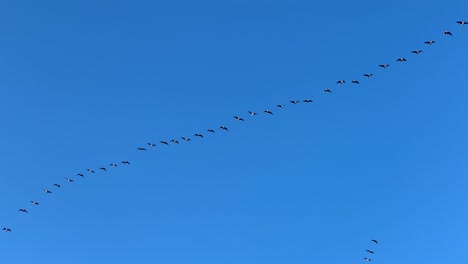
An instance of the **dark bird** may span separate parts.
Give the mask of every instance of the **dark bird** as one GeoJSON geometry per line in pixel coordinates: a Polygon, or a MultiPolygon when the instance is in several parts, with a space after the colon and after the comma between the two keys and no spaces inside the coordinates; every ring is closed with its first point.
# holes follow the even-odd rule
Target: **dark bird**
{"type": "Polygon", "coordinates": [[[28,213],[28,211],[26,209],[22,208],[17,211],[19,211],[24,213],[28,213]]]}
{"type": "Polygon", "coordinates": [[[101,166],[100,169],[101,170],[106,172],[107,171],[105,167],[101,166]]]}
{"type": "Polygon", "coordinates": [[[345,80],[341,80],[337,81],[337,84],[344,84],[345,82],[345,80]]]}
{"type": "Polygon", "coordinates": [[[257,115],[257,113],[250,111],[248,111],[249,115],[253,116],[256,115],[257,115]]]}
{"type": "Polygon", "coordinates": [[[186,142],[187,142],[191,140],[191,139],[183,137],[180,137],[186,142]]]}
{"type": "Polygon", "coordinates": [[[6,232],[11,232],[11,229],[6,227],[2,228],[2,230],[6,232]]]}
{"type": "Polygon", "coordinates": [[[58,188],[61,188],[60,184],[55,183],[55,184],[52,185],[56,187],[58,188]]]}
{"type": "Polygon", "coordinates": [[[417,55],[423,51],[421,50],[415,50],[411,52],[417,55]]]}
{"type": "Polygon", "coordinates": [[[228,128],[224,126],[220,126],[219,128],[223,130],[228,131],[228,128]]]}
{"type": "Polygon", "coordinates": [[[67,182],[73,182],[75,181],[66,177],[63,178],[65,178],[67,182]]]}
{"type": "Polygon", "coordinates": [[[378,241],[374,239],[371,240],[371,241],[377,244],[378,244],[378,241]]]}
{"type": "Polygon", "coordinates": [[[453,36],[452,33],[446,30],[445,32],[444,30],[444,35],[448,35],[453,36]]]}
{"type": "Polygon", "coordinates": [[[355,84],[359,84],[359,81],[355,80],[352,80],[352,83],[355,84]]]}
{"type": "Polygon", "coordinates": [[[77,176],[81,177],[85,177],[84,176],[82,173],[78,173],[77,176]]]}
{"type": "Polygon", "coordinates": [[[400,62],[405,62],[408,61],[404,58],[399,58],[395,61],[400,62]]]}
{"type": "Polygon", "coordinates": [[[235,119],[239,121],[244,121],[244,119],[240,117],[236,116],[234,116],[235,119]]]}
{"type": "Polygon", "coordinates": [[[363,259],[368,262],[372,260],[371,259],[366,257],[363,259]]]}
{"type": "Polygon", "coordinates": [[[199,133],[195,134],[194,136],[198,137],[203,138],[203,135],[201,134],[197,134],[199,133]]]}
{"type": "Polygon", "coordinates": [[[365,250],[369,253],[373,254],[375,253],[371,250],[365,250]]]}
{"type": "Polygon", "coordinates": [[[48,190],[43,188],[43,191],[47,194],[53,193],[52,192],[48,190]]]}
{"type": "Polygon", "coordinates": [[[144,147],[139,147],[138,150],[142,151],[146,151],[148,149],[142,148],[144,147]]]}
{"type": "Polygon", "coordinates": [[[284,106],[286,105],[277,105],[277,107],[282,108],[286,107],[284,106]]]}
{"type": "Polygon", "coordinates": [[[168,142],[164,141],[160,141],[159,143],[167,145],[169,145],[168,142]]]}
{"type": "Polygon", "coordinates": [[[463,26],[463,25],[468,24],[468,21],[456,21],[456,23],[457,23],[463,26]]]}
{"type": "Polygon", "coordinates": [[[90,169],[88,169],[86,170],[90,173],[95,173],[95,171],[90,169]]]}
{"type": "Polygon", "coordinates": [[[426,44],[431,45],[435,43],[436,42],[432,40],[430,41],[423,42],[426,44]]]}
{"type": "Polygon", "coordinates": [[[117,164],[109,164],[109,166],[114,167],[118,167],[117,164]]]}
{"type": "Polygon", "coordinates": [[[176,140],[172,139],[171,142],[175,144],[179,144],[180,143],[176,140]]]}
{"type": "Polygon", "coordinates": [[[273,114],[270,110],[269,110],[265,110],[264,112],[268,114],[274,115],[273,114]]]}
{"type": "Polygon", "coordinates": [[[39,205],[39,203],[35,201],[29,201],[34,205],[39,205]]]}
{"type": "Polygon", "coordinates": [[[371,73],[367,73],[369,74],[363,74],[363,76],[365,76],[369,78],[374,75],[371,73]]]}
{"type": "Polygon", "coordinates": [[[304,100],[303,101],[303,102],[308,103],[310,103],[314,101],[310,99],[306,99],[304,100]]]}
{"type": "Polygon", "coordinates": [[[293,103],[291,104],[298,104],[300,101],[295,100],[297,101],[293,100],[289,102],[293,103]]]}
{"type": "Polygon", "coordinates": [[[128,165],[131,163],[129,161],[125,160],[120,163],[128,165]]]}
{"type": "Polygon", "coordinates": [[[208,129],[207,131],[213,133],[214,133],[216,132],[212,129],[208,129]]]}
{"type": "Polygon", "coordinates": [[[156,144],[148,142],[147,145],[150,145],[148,146],[152,147],[156,146],[156,144]]]}
{"type": "Polygon", "coordinates": [[[389,64],[381,64],[383,65],[378,65],[381,67],[385,69],[386,68],[390,66],[389,64]]]}
{"type": "Polygon", "coordinates": [[[324,92],[326,93],[328,93],[326,92],[331,93],[331,90],[327,89],[324,89],[324,92]]]}

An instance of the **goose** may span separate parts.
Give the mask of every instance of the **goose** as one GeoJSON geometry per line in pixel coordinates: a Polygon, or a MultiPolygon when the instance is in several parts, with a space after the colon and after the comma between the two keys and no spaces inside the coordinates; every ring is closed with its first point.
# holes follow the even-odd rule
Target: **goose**
{"type": "Polygon", "coordinates": [[[371,73],[366,73],[368,74],[364,74],[362,75],[369,78],[374,75],[371,73]]]}
{"type": "Polygon", "coordinates": [[[365,250],[369,253],[374,254],[374,251],[370,250],[365,250]]]}
{"type": "Polygon", "coordinates": [[[444,35],[448,35],[453,36],[451,32],[446,30],[445,32],[444,30],[444,35]]]}
{"type": "Polygon", "coordinates": [[[303,102],[307,103],[311,103],[314,101],[310,99],[306,99],[304,100],[303,101],[303,102]]]}
{"type": "Polygon", "coordinates": [[[121,164],[131,165],[130,164],[130,162],[126,160],[122,161],[121,164]]]}
{"type": "Polygon", "coordinates": [[[208,129],[207,131],[213,133],[214,133],[216,132],[212,129],[208,129]]]}
{"type": "Polygon", "coordinates": [[[110,164],[109,165],[109,166],[114,167],[114,168],[119,166],[116,165],[118,164],[112,164],[114,163],[110,164]]]}
{"type": "Polygon", "coordinates": [[[324,89],[324,92],[326,93],[328,93],[326,92],[331,93],[331,90],[329,89],[324,89]]]}
{"type": "Polygon", "coordinates": [[[301,101],[293,100],[289,102],[293,103],[291,104],[297,104],[301,101]]]}
{"type": "Polygon", "coordinates": [[[242,118],[237,116],[233,116],[236,120],[241,121],[246,121],[242,118]]]}
{"type": "Polygon", "coordinates": [[[61,185],[56,183],[52,185],[56,187],[58,188],[61,188],[61,185]]]}
{"type": "Polygon", "coordinates": [[[463,25],[468,24],[468,21],[456,21],[456,23],[457,23],[463,26],[463,25]]]}
{"type": "Polygon", "coordinates": [[[417,55],[423,51],[421,50],[415,50],[411,52],[417,55]]]}
{"type": "Polygon", "coordinates": [[[426,44],[431,45],[435,43],[436,42],[432,40],[430,41],[423,42],[426,44]]]}
{"type": "Polygon", "coordinates": [[[2,230],[6,232],[11,232],[11,229],[6,227],[2,228],[2,230]]]}
{"type": "Polygon", "coordinates": [[[82,173],[78,173],[77,176],[81,177],[85,177],[84,176],[82,173]]]}
{"type": "Polygon", "coordinates": [[[278,108],[284,108],[286,106],[284,105],[277,105],[278,108]]]}
{"type": "Polygon", "coordinates": [[[148,150],[142,147],[140,147],[136,149],[138,149],[138,150],[142,151],[146,151],[148,150]]]}
{"type": "Polygon", "coordinates": [[[341,80],[337,81],[337,84],[344,84],[345,82],[345,80],[341,80]]]}
{"type": "Polygon", "coordinates": [[[194,136],[198,137],[203,138],[203,135],[201,134],[197,134],[199,133],[195,134],[194,136]]]}
{"type": "Polygon", "coordinates": [[[191,139],[183,137],[180,137],[186,142],[187,142],[191,140],[191,139]]]}
{"type": "Polygon", "coordinates": [[[43,191],[47,194],[53,193],[52,192],[48,190],[43,188],[43,191]]]}
{"type": "Polygon", "coordinates": [[[88,169],[86,170],[90,173],[95,173],[95,171],[90,169],[88,169]]]}
{"type": "Polygon", "coordinates": [[[29,201],[34,205],[39,205],[39,203],[35,201],[29,201]]]}
{"type": "Polygon", "coordinates": [[[257,115],[257,113],[250,111],[248,111],[249,115],[253,116],[257,115]]]}
{"type": "Polygon", "coordinates": [[[269,110],[265,110],[264,112],[268,114],[273,115],[273,113],[269,110]]]}
{"type": "Polygon", "coordinates": [[[65,178],[67,182],[73,182],[75,181],[66,177],[63,178],[65,178]]]}
{"type": "Polygon", "coordinates": [[[352,80],[352,83],[355,84],[359,84],[359,81],[355,80],[352,80]]]}
{"type": "Polygon", "coordinates": [[[148,142],[147,145],[150,145],[148,146],[152,147],[156,146],[156,144],[148,142]]]}
{"type": "Polygon", "coordinates": [[[101,170],[106,172],[107,171],[105,167],[101,166],[100,169],[101,170]]]}
{"type": "Polygon", "coordinates": [[[388,64],[382,64],[380,65],[379,66],[385,69],[391,65],[388,64]]]}
{"type": "Polygon", "coordinates": [[[366,257],[363,259],[368,262],[372,260],[371,259],[366,257]]]}
{"type": "Polygon", "coordinates": [[[164,141],[160,141],[159,143],[167,145],[169,145],[168,142],[164,141]]]}
{"type": "Polygon", "coordinates": [[[376,244],[378,244],[378,241],[374,239],[370,240],[376,244]]]}
{"type": "Polygon", "coordinates": [[[395,61],[400,62],[405,62],[408,61],[404,58],[399,58],[395,61]]]}
{"type": "Polygon", "coordinates": [[[175,144],[179,144],[180,143],[176,140],[172,139],[171,142],[175,144]]]}
{"type": "Polygon", "coordinates": [[[219,128],[223,130],[228,131],[228,128],[224,126],[220,126],[219,128]]]}
{"type": "Polygon", "coordinates": [[[17,211],[19,211],[24,213],[28,213],[28,211],[26,209],[22,208],[17,211]]]}

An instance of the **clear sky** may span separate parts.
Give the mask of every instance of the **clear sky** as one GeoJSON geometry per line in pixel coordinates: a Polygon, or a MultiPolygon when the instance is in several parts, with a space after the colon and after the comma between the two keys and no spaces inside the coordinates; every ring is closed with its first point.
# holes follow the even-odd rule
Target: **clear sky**
{"type": "Polygon", "coordinates": [[[372,263],[427,264],[468,263],[468,211],[467,112],[468,26],[456,25],[455,20],[468,20],[468,2],[464,0],[438,1],[384,1],[228,0],[224,1],[76,0],[17,0],[0,2],[0,168],[0,227],[11,227],[12,233],[0,233],[0,262],[25,264],[126,263],[204,264],[364,263],[363,257],[372,257],[372,263]],[[179,139],[180,145],[161,146],[160,140],[179,139]],[[291,105],[290,100],[314,99],[314,103],[291,105]],[[395,63],[398,57],[406,57],[407,63],[395,63]],[[245,118],[245,122],[234,120],[234,114],[245,118]],[[158,144],[154,149],[146,146],[147,141],[158,144]],[[120,165],[121,160],[130,160],[131,166],[120,165]],[[194,133],[203,133],[205,139],[194,138],[194,133]],[[136,151],[137,147],[148,147],[148,152],[136,151]],[[107,166],[107,173],[98,171],[101,165],[107,166]],[[94,175],[85,172],[88,167],[97,171],[94,175]],[[444,30],[451,30],[453,37],[443,35],[444,30]],[[424,51],[418,55],[410,53],[417,48],[424,51]],[[117,168],[109,168],[108,163],[120,163],[117,168]],[[182,142],[181,136],[192,138],[188,143],[182,142]],[[376,65],[389,63],[390,67],[383,69],[376,65]],[[250,118],[247,110],[260,113],[250,118]],[[376,251],[373,256],[365,252],[366,248],[376,251]],[[229,128],[228,132],[218,129],[222,124],[229,128]],[[432,47],[422,42],[436,40],[432,47]],[[335,84],[340,78],[347,81],[342,85],[335,84]],[[360,80],[360,85],[351,85],[353,79],[360,80]],[[24,206],[29,214],[17,211],[24,206]],[[375,74],[368,80],[363,73],[375,74]],[[263,114],[267,108],[275,115],[263,114]],[[205,131],[214,127],[215,135],[205,131]],[[63,177],[76,180],[68,184],[63,177]],[[47,196],[41,188],[52,190],[47,196]],[[31,199],[41,204],[33,207],[31,199]],[[379,246],[370,242],[378,238],[379,246]],[[276,104],[287,104],[283,110],[276,104]]]}

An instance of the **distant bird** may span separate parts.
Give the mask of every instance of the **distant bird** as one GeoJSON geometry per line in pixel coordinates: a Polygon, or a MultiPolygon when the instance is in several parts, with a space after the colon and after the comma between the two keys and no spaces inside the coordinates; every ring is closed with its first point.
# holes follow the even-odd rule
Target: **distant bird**
{"type": "Polygon", "coordinates": [[[65,178],[67,182],[73,182],[75,181],[66,177],[63,178],[65,178]]]}
{"type": "Polygon", "coordinates": [[[176,140],[172,139],[171,142],[175,144],[179,144],[180,143],[176,140]]]}
{"type": "Polygon", "coordinates": [[[152,147],[156,146],[156,144],[148,142],[147,145],[150,145],[148,146],[152,147]]]}
{"type": "Polygon", "coordinates": [[[293,104],[297,104],[301,101],[294,100],[289,101],[293,104]]]}
{"type": "Polygon", "coordinates": [[[435,43],[436,42],[432,40],[430,41],[423,42],[426,44],[431,45],[435,43]]]}
{"type": "Polygon", "coordinates": [[[253,116],[256,115],[257,115],[257,113],[250,111],[248,111],[249,115],[253,116]]]}
{"type": "Polygon", "coordinates": [[[369,74],[364,74],[362,75],[369,78],[374,75],[371,73],[367,73],[369,74]]]}
{"type": "Polygon", "coordinates": [[[17,211],[19,211],[24,213],[28,213],[28,211],[26,209],[22,208],[17,211]]]}
{"type": "Polygon", "coordinates": [[[43,191],[47,194],[53,193],[52,192],[48,190],[43,188],[43,191]]]}
{"type": "Polygon", "coordinates": [[[337,81],[337,84],[344,84],[345,82],[345,80],[341,80],[337,81]]]}
{"type": "Polygon", "coordinates": [[[369,253],[374,254],[374,251],[370,250],[365,250],[369,253]]]}
{"type": "Polygon", "coordinates": [[[457,23],[463,26],[463,25],[468,24],[468,21],[456,21],[456,23],[457,23]]]}
{"type": "Polygon", "coordinates": [[[114,167],[118,167],[117,164],[112,164],[114,163],[110,164],[109,165],[109,166],[114,167]]]}
{"type": "Polygon", "coordinates": [[[130,162],[126,160],[125,160],[121,162],[123,164],[130,165],[130,162]]]}
{"type": "Polygon", "coordinates": [[[324,89],[324,92],[326,93],[328,93],[326,92],[331,93],[331,90],[329,89],[324,89]]]}
{"type": "Polygon", "coordinates": [[[421,50],[415,50],[411,52],[417,55],[423,51],[421,50]]]}
{"type": "Polygon", "coordinates": [[[277,107],[282,108],[286,107],[284,106],[286,105],[277,105],[277,107]]]}
{"type": "Polygon", "coordinates": [[[2,230],[6,232],[11,232],[11,229],[6,227],[2,228],[2,230]]]}
{"type": "Polygon", "coordinates": [[[101,170],[106,172],[107,171],[105,167],[101,166],[100,169],[101,170]]]}
{"type": "Polygon", "coordinates": [[[194,135],[194,136],[198,137],[203,138],[203,135],[198,133],[194,135]]]}
{"type": "Polygon", "coordinates": [[[239,121],[244,121],[244,119],[240,117],[236,116],[234,116],[235,119],[239,121]]]}
{"type": "Polygon", "coordinates": [[[310,99],[306,99],[304,100],[303,101],[303,102],[308,103],[310,103],[314,101],[310,99]]]}
{"type": "Polygon", "coordinates": [[[191,140],[190,138],[180,137],[186,142],[187,142],[191,140]]]}
{"type": "Polygon", "coordinates": [[[228,131],[228,128],[224,126],[220,126],[219,128],[223,130],[228,131]]]}
{"type": "Polygon", "coordinates": [[[395,61],[400,62],[405,62],[408,61],[404,58],[399,58],[395,61]]]}
{"type": "Polygon", "coordinates": [[[382,64],[378,66],[381,67],[385,69],[391,65],[388,64],[382,64]]]}
{"type": "Polygon", "coordinates": [[[141,147],[139,147],[138,150],[142,151],[146,151],[148,149],[141,147]]]}
{"type": "Polygon", "coordinates": [[[207,131],[213,133],[214,133],[216,132],[212,129],[208,129],[207,131]]]}
{"type": "Polygon", "coordinates": [[[264,112],[268,114],[273,115],[273,113],[269,110],[265,110],[264,112]]]}
{"type": "Polygon", "coordinates": [[[86,170],[90,173],[95,173],[95,171],[90,169],[88,169],[86,170]]]}
{"type": "Polygon", "coordinates": [[[35,201],[29,201],[34,205],[39,205],[39,203],[35,201]]]}
{"type": "Polygon", "coordinates": [[[352,83],[355,84],[359,84],[359,81],[355,80],[352,80],[352,83]]]}
{"type": "Polygon", "coordinates": [[[77,176],[81,177],[85,177],[84,176],[82,173],[78,173],[77,176]]]}
{"type": "Polygon", "coordinates": [[[366,257],[363,259],[368,262],[372,260],[371,259],[366,257]]]}
{"type": "Polygon", "coordinates": [[[378,244],[378,241],[374,239],[370,240],[376,244],[378,244]]]}
{"type": "Polygon", "coordinates": [[[56,187],[58,188],[61,188],[61,185],[56,183],[52,185],[56,187]]]}
{"type": "Polygon", "coordinates": [[[159,143],[167,145],[169,145],[168,142],[164,141],[160,141],[159,143]]]}
{"type": "Polygon", "coordinates": [[[446,30],[445,32],[444,30],[444,35],[448,35],[453,36],[452,33],[446,30]]]}

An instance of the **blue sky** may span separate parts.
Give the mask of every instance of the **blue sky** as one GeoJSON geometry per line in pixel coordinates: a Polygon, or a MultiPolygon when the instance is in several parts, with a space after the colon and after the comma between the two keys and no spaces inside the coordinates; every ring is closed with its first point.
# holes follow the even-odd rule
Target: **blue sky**
{"type": "Polygon", "coordinates": [[[468,20],[466,1],[321,1],[120,1],[88,0],[74,1],[19,1],[0,1],[0,110],[2,117],[0,160],[0,226],[9,226],[13,232],[0,234],[0,251],[4,263],[201,263],[247,264],[254,263],[358,263],[369,255],[364,250],[373,248],[372,263],[462,263],[467,261],[467,147],[466,102],[468,25],[459,27],[454,20],[468,20]],[[148,143],[183,137],[193,138],[190,143],[166,146],[160,144],[144,153],[135,149],[148,143]],[[131,164],[91,175],[85,171],[129,159],[131,164]],[[292,105],[287,101],[311,98],[315,103],[292,105]],[[395,63],[398,57],[407,57],[407,63],[395,63]],[[30,211],[27,215],[16,211],[23,206],[30,211]],[[423,45],[423,41],[436,40],[434,46],[423,45]],[[259,116],[249,117],[247,110],[259,112],[259,116]],[[235,121],[232,115],[242,116],[246,122],[235,121]],[[424,50],[420,55],[410,54],[415,48],[424,50]],[[192,137],[195,133],[205,134],[204,140],[192,137]],[[451,30],[453,37],[443,36],[443,30],[451,30]],[[392,66],[384,70],[376,65],[387,63],[392,66]],[[217,129],[220,125],[228,126],[229,133],[217,129]],[[262,114],[265,109],[273,110],[274,116],[262,114]],[[352,79],[359,79],[361,85],[350,85],[352,79]],[[342,86],[335,83],[340,78],[348,82],[342,86]],[[49,188],[54,193],[45,195],[42,188],[49,188]],[[37,200],[41,205],[34,207],[28,201],[37,200]],[[207,134],[207,128],[215,128],[216,134],[207,134]],[[74,183],[66,183],[64,177],[74,178],[74,183]],[[379,239],[379,245],[372,245],[371,238],[379,239]],[[79,172],[85,173],[84,179],[74,176],[79,172]],[[369,80],[362,73],[375,73],[369,80]],[[332,89],[332,94],[323,94],[325,88],[332,89]],[[51,186],[60,182],[62,189],[51,186]],[[288,105],[280,110],[276,104],[288,105]]]}

